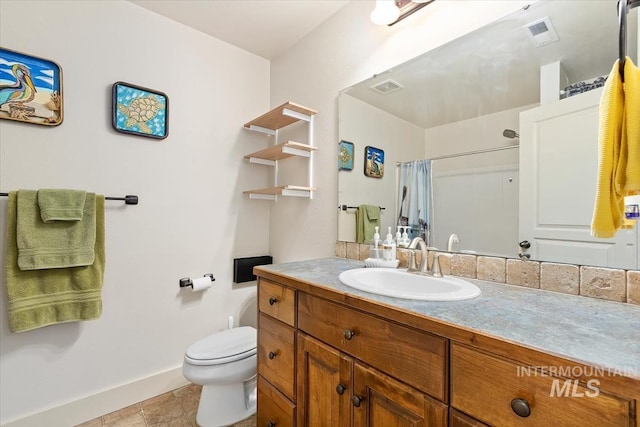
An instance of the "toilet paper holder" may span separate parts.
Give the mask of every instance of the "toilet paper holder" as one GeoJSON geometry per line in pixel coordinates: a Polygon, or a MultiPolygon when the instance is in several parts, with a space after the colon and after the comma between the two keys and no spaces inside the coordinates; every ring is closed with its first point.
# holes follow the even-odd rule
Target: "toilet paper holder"
{"type": "MultiPolygon", "coordinates": [[[[193,287],[193,281],[190,277],[187,277],[179,279],[179,285],[181,288],[188,287],[193,287]]],[[[202,276],[205,277],[209,277],[212,283],[215,279],[212,273],[208,273],[202,276]]]]}

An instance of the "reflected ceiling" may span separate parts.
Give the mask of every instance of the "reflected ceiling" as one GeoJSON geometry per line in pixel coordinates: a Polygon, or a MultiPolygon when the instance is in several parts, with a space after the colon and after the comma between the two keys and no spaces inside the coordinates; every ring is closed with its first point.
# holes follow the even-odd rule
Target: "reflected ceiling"
{"type": "MultiPolygon", "coordinates": [[[[608,74],[618,54],[618,26],[615,0],[597,1],[554,0],[533,4],[520,11],[450,43],[413,60],[347,89],[346,93],[365,102],[420,126],[428,128],[539,102],[540,66],[560,60],[570,84],[608,74]],[[536,47],[529,36],[528,24],[548,16],[559,37],[559,41],[536,47]],[[391,78],[405,88],[383,95],[369,88],[391,78]]],[[[636,34],[638,21],[629,15],[629,34],[636,34]]],[[[635,37],[629,37],[629,52],[635,52],[635,37]]]]}

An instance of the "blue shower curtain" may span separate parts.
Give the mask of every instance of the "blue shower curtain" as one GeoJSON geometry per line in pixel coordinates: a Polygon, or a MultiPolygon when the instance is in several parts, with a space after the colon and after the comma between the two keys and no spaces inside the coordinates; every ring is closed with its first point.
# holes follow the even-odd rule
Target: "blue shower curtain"
{"type": "Polygon", "coordinates": [[[398,211],[397,225],[412,227],[408,231],[409,238],[413,238],[418,236],[422,237],[427,244],[430,245],[430,235],[432,200],[431,175],[431,160],[419,160],[399,164],[398,211]]]}

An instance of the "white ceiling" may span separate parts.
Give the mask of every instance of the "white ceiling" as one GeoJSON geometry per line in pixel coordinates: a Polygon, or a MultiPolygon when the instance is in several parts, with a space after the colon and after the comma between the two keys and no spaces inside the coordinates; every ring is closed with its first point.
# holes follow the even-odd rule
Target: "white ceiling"
{"type": "Polygon", "coordinates": [[[128,0],[137,5],[265,58],[271,60],[277,57],[348,3],[349,0],[128,0]]]}

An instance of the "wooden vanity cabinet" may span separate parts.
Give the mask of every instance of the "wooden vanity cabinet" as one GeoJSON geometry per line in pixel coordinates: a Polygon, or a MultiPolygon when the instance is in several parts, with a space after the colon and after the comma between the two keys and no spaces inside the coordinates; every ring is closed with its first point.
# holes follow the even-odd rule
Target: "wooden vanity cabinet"
{"type": "Polygon", "coordinates": [[[629,379],[602,378],[603,385],[595,390],[586,378],[572,379],[523,373],[546,366],[581,367],[564,359],[451,327],[439,329],[441,336],[430,333],[429,323],[423,328],[398,322],[394,311],[358,301],[352,307],[346,297],[287,278],[282,280],[286,285],[260,277],[258,283],[258,427],[384,427],[407,426],[423,427],[558,426],[639,427],[640,382],[629,379]]]}

